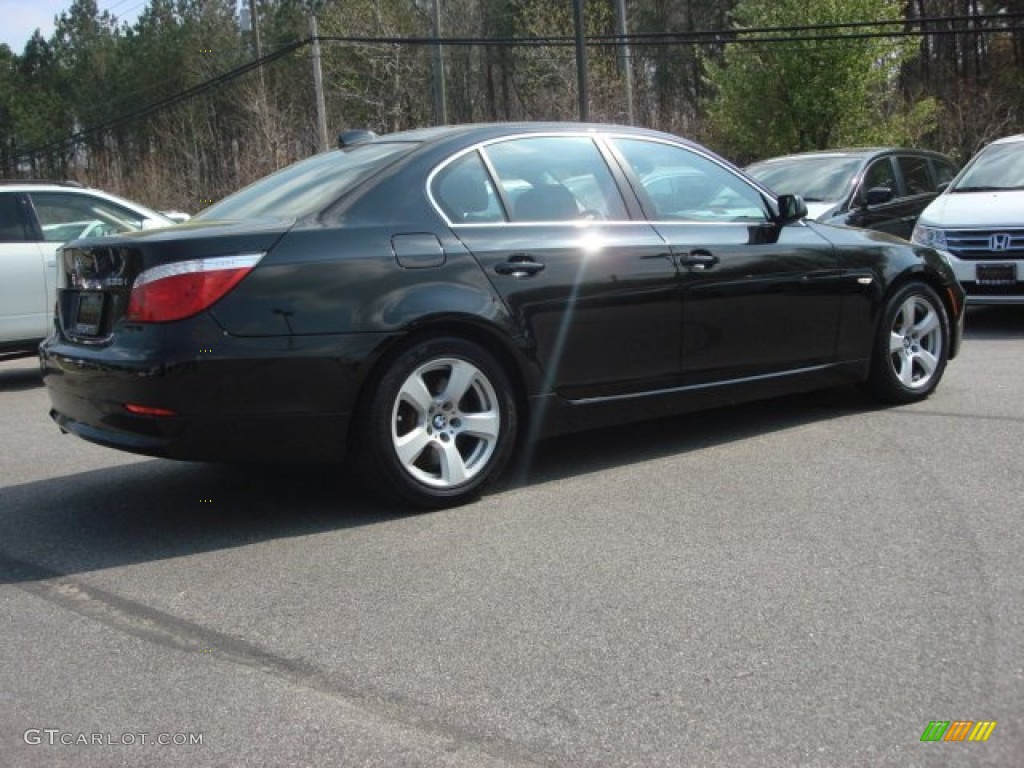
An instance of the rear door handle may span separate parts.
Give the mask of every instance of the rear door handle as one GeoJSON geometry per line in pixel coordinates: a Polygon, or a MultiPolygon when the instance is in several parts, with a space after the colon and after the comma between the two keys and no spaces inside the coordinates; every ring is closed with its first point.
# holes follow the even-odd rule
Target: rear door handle
{"type": "Polygon", "coordinates": [[[525,256],[513,256],[506,261],[497,264],[494,269],[498,274],[519,277],[525,277],[537,274],[545,269],[545,264],[535,261],[531,257],[525,256]]]}
{"type": "Polygon", "coordinates": [[[678,259],[680,266],[691,267],[698,270],[705,270],[711,268],[719,262],[719,258],[708,252],[703,250],[696,250],[687,254],[681,255],[678,259]]]}

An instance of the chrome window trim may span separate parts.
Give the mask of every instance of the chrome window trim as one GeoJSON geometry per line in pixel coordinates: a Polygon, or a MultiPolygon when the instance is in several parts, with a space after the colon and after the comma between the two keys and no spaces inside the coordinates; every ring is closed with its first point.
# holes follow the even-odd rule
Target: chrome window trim
{"type": "MultiPolygon", "coordinates": [[[[596,128],[588,130],[521,132],[484,140],[462,149],[446,158],[435,166],[427,176],[425,187],[426,197],[435,211],[449,228],[511,227],[592,226],[615,226],[645,224],[720,226],[749,226],[761,223],[772,223],[777,201],[775,196],[753,179],[744,175],[719,159],[698,148],[667,137],[646,135],[614,130],[601,130],[596,128]],[[508,202],[498,181],[496,172],[486,151],[489,145],[530,138],[561,138],[587,138],[592,140],[606,165],[610,159],[618,160],[614,147],[605,143],[612,139],[635,140],[662,144],[690,152],[717,166],[757,192],[766,204],[764,222],[748,221],[698,221],[664,220],[647,218],[601,221],[582,220],[539,222],[513,222],[509,220],[508,202]],[[447,167],[471,152],[478,152],[489,178],[499,197],[506,220],[498,222],[454,222],[445,213],[433,193],[434,179],[447,167]]],[[[635,197],[637,192],[630,190],[635,197]]],[[[629,169],[620,169],[625,173],[629,169]]]]}
{"type": "Polygon", "coordinates": [[[426,180],[426,195],[432,207],[449,227],[477,226],[524,225],[535,225],[549,226],[553,224],[562,224],[568,222],[511,222],[504,192],[499,182],[496,171],[486,151],[486,147],[506,142],[531,138],[585,138],[595,142],[595,147],[605,160],[603,153],[595,140],[601,133],[595,130],[553,131],[523,132],[487,139],[463,149],[448,157],[432,169],[426,180]],[[434,180],[438,174],[464,156],[473,152],[478,152],[501,203],[505,217],[504,222],[453,222],[445,213],[433,193],[434,180]]]}

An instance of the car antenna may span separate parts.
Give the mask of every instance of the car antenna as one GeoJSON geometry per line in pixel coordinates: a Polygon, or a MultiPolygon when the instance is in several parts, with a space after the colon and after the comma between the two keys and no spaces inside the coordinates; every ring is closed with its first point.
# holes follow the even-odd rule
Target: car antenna
{"type": "Polygon", "coordinates": [[[373,131],[362,129],[353,129],[340,132],[337,136],[337,141],[338,147],[342,149],[359,144],[370,142],[378,136],[373,131]]]}

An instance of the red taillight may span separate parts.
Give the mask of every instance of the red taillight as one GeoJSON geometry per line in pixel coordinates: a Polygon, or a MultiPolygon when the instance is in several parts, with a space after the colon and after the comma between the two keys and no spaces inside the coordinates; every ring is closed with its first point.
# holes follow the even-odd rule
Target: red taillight
{"type": "Polygon", "coordinates": [[[137,415],[168,417],[177,416],[176,412],[172,410],[158,407],[139,405],[140,404],[125,403],[124,408],[131,413],[137,415]]]}
{"type": "Polygon", "coordinates": [[[145,270],[135,280],[131,293],[125,319],[134,322],[165,322],[183,319],[204,310],[222,297],[249,273],[262,258],[261,253],[200,259],[161,265],[145,270]]]}

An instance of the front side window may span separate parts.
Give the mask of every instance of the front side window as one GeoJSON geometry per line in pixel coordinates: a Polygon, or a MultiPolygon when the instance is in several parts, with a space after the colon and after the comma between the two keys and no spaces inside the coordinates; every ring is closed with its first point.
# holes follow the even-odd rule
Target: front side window
{"type": "Polygon", "coordinates": [[[611,221],[629,219],[626,208],[614,179],[599,149],[591,138],[579,136],[531,137],[498,142],[487,146],[484,150],[494,169],[504,197],[508,204],[510,220],[514,222],[536,222],[586,220],[611,221]]]}
{"type": "Polygon", "coordinates": [[[768,218],[761,194],[745,180],[712,160],[682,147],[653,141],[617,138],[612,141],[638,180],[642,189],[637,190],[648,218],[663,221],[764,221],[768,218]]]}
{"type": "Polygon", "coordinates": [[[888,188],[895,196],[897,192],[894,171],[890,157],[884,157],[873,162],[865,172],[861,190],[862,197],[866,195],[866,191],[877,188],[888,188]]]}
{"type": "Polygon", "coordinates": [[[144,218],[140,214],[102,199],[86,194],[51,192],[31,193],[32,203],[41,226],[44,240],[50,242],[64,242],[80,238],[97,237],[142,229],[144,218]]]}

